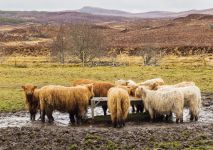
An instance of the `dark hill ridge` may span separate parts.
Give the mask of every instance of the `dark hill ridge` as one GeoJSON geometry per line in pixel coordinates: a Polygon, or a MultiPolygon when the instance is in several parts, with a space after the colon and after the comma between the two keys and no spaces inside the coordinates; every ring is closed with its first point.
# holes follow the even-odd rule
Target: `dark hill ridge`
{"type": "Polygon", "coordinates": [[[112,22],[116,21],[120,22],[128,20],[133,20],[130,18],[128,18],[116,16],[106,16],[96,15],[85,13],[78,12],[74,11],[65,11],[55,12],[37,11],[0,11],[0,17],[4,18],[21,19],[29,21],[46,23],[49,22],[65,23],[76,22],[82,22],[82,21],[94,23],[105,22],[112,22]]]}
{"type": "Polygon", "coordinates": [[[86,6],[88,7],[84,7],[76,11],[80,12],[92,14],[99,15],[114,16],[118,16],[134,18],[169,18],[184,17],[190,14],[208,14],[213,15],[213,8],[201,10],[192,10],[179,12],[161,11],[154,11],[139,13],[132,13],[124,11],[116,10],[105,9],[101,8],[94,7],[90,7],[86,6]]]}
{"type": "Polygon", "coordinates": [[[183,17],[176,18],[173,20],[182,21],[189,21],[194,19],[195,20],[211,20],[212,19],[213,21],[213,15],[201,14],[190,14],[190,15],[183,17]]]}
{"type": "Polygon", "coordinates": [[[116,16],[128,16],[132,14],[132,13],[127,12],[118,10],[105,9],[96,7],[92,7],[86,6],[88,7],[84,7],[76,11],[80,12],[92,14],[101,15],[105,15],[109,16],[107,15],[116,16]]]}

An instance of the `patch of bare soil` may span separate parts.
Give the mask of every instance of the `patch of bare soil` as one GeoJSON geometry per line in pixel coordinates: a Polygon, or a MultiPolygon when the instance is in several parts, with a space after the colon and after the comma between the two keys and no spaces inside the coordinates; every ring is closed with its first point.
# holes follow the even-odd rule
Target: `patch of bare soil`
{"type": "Polygon", "coordinates": [[[126,128],[120,129],[115,129],[111,127],[98,127],[92,126],[70,127],[49,126],[37,127],[30,127],[12,128],[0,129],[0,149],[64,149],[117,149],[139,149],[150,148],[175,149],[192,148],[196,148],[211,149],[213,146],[213,124],[208,124],[204,125],[200,124],[192,123],[190,124],[183,124],[170,126],[164,125],[152,127],[150,128],[149,126],[131,125],[127,124],[126,128]]]}
{"type": "MultiPolygon", "coordinates": [[[[0,128],[0,150],[9,149],[58,149],[56,150],[65,149],[143,149],[147,148],[154,149],[183,149],[187,148],[192,149],[213,149],[213,123],[211,119],[208,122],[200,120],[197,122],[185,122],[181,124],[163,122],[151,123],[138,119],[138,121],[129,121],[123,129],[114,129],[110,124],[102,122],[103,123],[86,123],[81,126],[62,126],[56,123],[52,125],[47,123],[41,124],[39,121],[29,125],[18,127],[14,127],[0,128]]],[[[203,106],[202,110],[208,110],[207,116],[211,118],[213,114],[213,93],[203,94],[203,106]]]]}

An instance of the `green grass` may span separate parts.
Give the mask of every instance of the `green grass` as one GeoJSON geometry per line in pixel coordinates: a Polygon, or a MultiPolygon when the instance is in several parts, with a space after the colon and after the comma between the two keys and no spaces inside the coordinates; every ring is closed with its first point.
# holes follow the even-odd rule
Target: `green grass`
{"type": "Polygon", "coordinates": [[[0,23],[6,23],[17,24],[25,22],[25,21],[20,19],[8,18],[0,17],[0,23]]]}
{"type": "Polygon", "coordinates": [[[119,148],[118,144],[101,136],[93,134],[87,133],[84,140],[84,144],[86,147],[86,149],[102,149],[104,148],[99,146],[103,146],[108,150],[117,150],[119,148]]]}
{"type": "Polygon", "coordinates": [[[81,78],[86,78],[98,80],[109,81],[113,82],[118,79],[131,79],[140,82],[144,80],[159,77],[163,78],[167,84],[174,84],[183,81],[194,81],[200,87],[203,92],[213,92],[213,67],[195,66],[155,66],[148,66],[144,67],[140,66],[116,67],[74,67],[66,65],[65,66],[57,65],[47,65],[31,66],[17,67],[5,65],[0,65],[0,111],[16,111],[24,109],[24,94],[20,86],[26,83],[32,83],[40,87],[44,85],[53,84],[66,85],[70,85],[73,80],[81,78]]]}
{"type": "Polygon", "coordinates": [[[70,150],[77,150],[78,148],[77,144],[72,144],[69,149],[70,150]]]}
{"type": "Polygon", "coordinates": [[[154,147],[158,148],[167,149],[180,149],[181,145],[181,143],[177,141],[172,141],[174,142],[161,142],[155,145],[157,146],[154,147]]]}
{"type": "Polygon", "coordinates": [[[21,90],[16,88],[17,89],[7,88],[0,88],[0,109],[1,113],[3,110],[3,112],[8,111],[13,111],[13,112],[15,111],[24,109],[24,103],[23,99],[24,95],[21,90]]]}
{"type": "Polygon", "coordinates": [[[212,140],[206,140],[200,139],[198,140],[197,140],[189,142],[188,148],[183,149],[185,150],[212,150],[213,148],[213,144],[212,140]]]}

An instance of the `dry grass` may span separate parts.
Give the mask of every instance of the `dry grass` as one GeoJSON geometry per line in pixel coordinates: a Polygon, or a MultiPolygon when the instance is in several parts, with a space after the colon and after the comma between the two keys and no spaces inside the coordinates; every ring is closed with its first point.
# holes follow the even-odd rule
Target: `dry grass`
{"type": "Polygon", "coordinates": [[[7,31],[10,31],[16,28],[17,28],[17,27],[9,25],[2,25],[0,29],[0,31],[5,31],[3,32],[7,31]]]}
{"type": "Polygon", "coordinates": [[[31,46],[35,45],[40,44],[38,43],[44,42],[48,43],[52,41],[51,39],[43,38],[35,38],[37,39],[33,39],[30,41],[16,41],[4,42],[0,42],[0,44],[3,44],[5,46],[20,46],[33,45],[31,46]]]}
{"type": "Polygon", "coordinates": [[[178,66],[176,65],[183,66],[213,66],[213,54],[207,54],[209,55],[205,54],[207,55],[196,55],[183,57],[173,56],[168,56],[162,59],[160,62],[161,65],[165,65],[178,66]]]}
{"type": "MultiPolygon", "coordinates": [[[[137,82],[157,77],[161,77],[165,80],[166,84],[175,84],[182,81],[193,81],[200,87],[203,92],[213,92],[213,66],[203,66],[199,61],[195,63],[196,65],[189,63],[184,63],[185,59],[188,60],[188,58],[178,58],[172,57],[168,59],[163,59],[160,66],[141,66],[130,64],[130,66],[112,67],[76,67],[72,65],[49,64],[45,63],[43,64],[38,62],[45,59],[46,58],[38,57],[37,60],[39,61],[36,63],[27,64],[26,59],[31,60],[35,58],[30,57],[24,59],[22,58],[17,58],[18,62],[16,67],[10,64],[4,64],[0,65],[0,111],[16,111],[24,109],[24,96],[22,90],[20,86],[26,83],[32,83],[40,87],[45,85],[52,84],[64,85],[69,86],[73,80],[81,78],[85,78],[99,80],[108,81],[113,82],[118,79],[131,79],[137,82]],[[176,63],[168,63],[172,59],[176,60],[176,63]]],[[[134,59],[140,61],[139,57],[134,59]]]]}
{"type": "MultiPolygon", "coordinates": [[[[197,55],[182,57],[180,57],[172,55],[164,57],[161,59],[158,62],[160,66],[211,66],[209,67],[213,66],[213,54],[209,54],[207,55],[197,55]]],[[[17,57],[10,56],[12,57],[8,57],[3,63],[3,64],[12,65],[16,63],[16,64],[23,65],[28,65],[28,66],[32,65],[47,64],[51,62],[51,58],[48,56],[36,56],[38,57],[30,56],[25,57],[19,56],[15,56],[17,57]]],[[[143,65],[143,58],[140,56],[130,56],[123,54],[122,55],[118,55],[116,58],[102,57],[104,58],[95,59],[95,61],[100,61],[111,62],[114,60],[115,62],[129,66],[134,65],[143,65]]],[[[65,62],[69,62],[70,60],[81,63],[79,59],[74,57],[68,56],[69,57],[65,57],[65,62]]]]}

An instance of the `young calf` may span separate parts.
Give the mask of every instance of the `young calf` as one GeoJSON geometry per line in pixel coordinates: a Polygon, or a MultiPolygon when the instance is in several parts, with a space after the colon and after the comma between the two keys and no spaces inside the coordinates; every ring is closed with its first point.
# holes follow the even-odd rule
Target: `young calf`
{"type": "Polygon", "coordinates": [[[26,102],[25,100],[25,102],[28,108],[30,115],[30,119],[33,121],[35,121],[35,117],[37,112],[40,107],[39,102],[39,93],[40,89],[35,89],[38,87],[31,84],[25,84],[27,85],[23,85],[22,87],[25,93],[26,102]]]}

